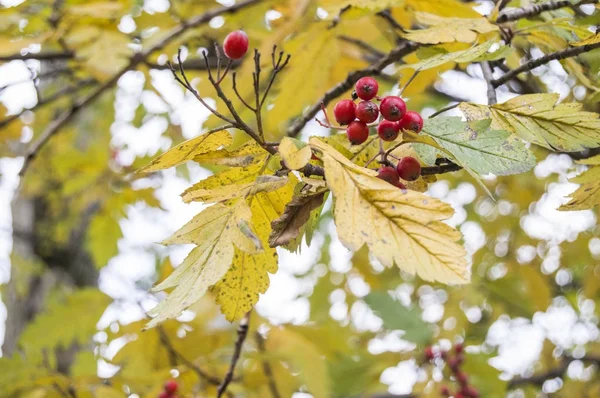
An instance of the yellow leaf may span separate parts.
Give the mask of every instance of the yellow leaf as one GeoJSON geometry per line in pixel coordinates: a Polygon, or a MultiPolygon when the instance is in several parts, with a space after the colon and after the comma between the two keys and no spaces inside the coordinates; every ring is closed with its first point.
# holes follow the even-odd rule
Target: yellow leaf
{"type": "Polygon", "coordinates": [[[199,201],[210,203],[223,201],[235,198],[254,195],[260,192],[267,192],[279,189],[288,183],[288,178],[269,175],[263,176],[258,176],[255,181],[245,184],[238,184],[226,185],[212,189],[198,189],[188,190],[183,196],[184,202],[199,201]]]}
{"type": "Polygon", "coordinates": [[[287,167],[292,170],[297,170],[302,168],[310,161],[312,154],[310,147],[301,141],[290,137],[284,137],[281,141],[279,147],[279,152],[286,166],[287,167]]]}
{"type": "Polygon", "coordinates": [[[579,188],[571,195],[571,199],[568,203],[561,206],[559,210],[567,211],[591,209],[599,205],[600,205],[600,167],[595,166],[569,181],[573,183],[581,184],[579,188]]]}
{"type": "Polygon", "coordinates": [[[82,58],[87,69],[93,76],[100,80],[104,80],[108,79],[128,64],[128,60],[132,53],[130,46],[131,40],[127,35],[117,31],[101,30],[99,28],[97,36],[80,47],[75,49],[77,58],[82,58]]]}
{"type": "Polygon", "coordinates": [[[380,262],[389,267],[395,263],[403,270],[429,281],[438,281],[446,283],[467,283],[469,280],[464,248],[456,242],[462,237],[458,231],[442,222],[454,213],[451,206],[421,193],[409,190],[401,190],[375,177],[376,173],[353,164],[332,148],[316,138],[312,138],[310,142],[311,146],[323,152],[327,184],[335,196],[335,207],[334,216],[340,240],[349,249],[358,251],[365,243],[380,262]]]}
{"type": "Polygon", "coordinates": [[[492,128],[512,132],[527,141],[557,151],[577,151],[600,145],[600,120],[597,113],[581,111],[582,103],[570,103],[556,104],[559,98],[559,94],[532,94],[519,96],[504,103],[490,106],[467,103],[461,103],[460,108],[469,120],[492,119],[492,128]]]}
{"type": "Polygon", "coordinates": [[[476,18],[444,18],[433,14],[417,12],[415,14],[419,23],[430,26],[430,28],[417,30],[411,30],[403,36],[407,39],[421,43],[432,44],[453,42],[456,41],[466,43],[471,43],[476,41],[479,33],[487,33],[497,31],[498,27],[492,24],[484,17],[476,18]]]}
{"type": "Polygon", "coordinates": [[[571,43],[572,46],[579,46],[590,45],[600,43],[600,33],[596,33],[596,34],[591,35],[583,40],[576,42],[571,43]]]}
{"type": "Polygon", "coordinates": [[[65,13],[77,16],[88,16],[96,18],[114,18],[119,17],[124,5],[123,3],[115,2],[89,2],[91,3],[72,5],[65,7],[65,13]]]}
{"type": "Polygon", "coordinates": [[[328,370],[327,363],[323,355],[318,350],[314,343],[298,333],[289,328],[275,328],[271,329],[266,340],[266,350],[274,356],[289,364],[292,371],[297,373],[299,377],[307,387],[309,393],[316,398],[327,398],[331,396],[331,383],[328,370]]]}
{"type": "Polygon", "coordinates": [[[227,272],[232,262],[234,253],[234,246],[244,251],[255,253],[261,248],[261,243],[251,230],[248,224],[251,217],[250,209],[242,199],[230,205],[217,204],[204,210],[178,231],[170,238],[166,240],[164,244],[196,243],[197,247],[193,249],[183,263],[176,268],[174,272],[152,290],[158,291],[176,287],[166,298],[150,311],[150,315],[155,316],[148,324],[147,328],[155,326],[167,319],[179,316],[181,312],[202,298],[208,289],[220,281],[227,272]]]}
{"type": "Polygon", "coordinates": [[[269,247],[269,236],[271,232],[271,222],[277,218],[283,213],[285,206],[292,198],[296,179],[291,175],[287,185],[275,191],[258,193],[250,199],[250,206],[252,213],[251,222],[253,230],[255,230],[264,250],[260,253],[252,254],[236,249],[232,265],[227,273],[215,287],[216,301],[220,306],[223,313],[230,322],[241,318],[257,303],[260,293],[265,293],[269,286],[269,278],[268,273],[275,273],[277,269],[277,253],[275,249],[269,247]]]}
{"type": "Polygon", "coordinates": [[[257,144],[255,140],[250,140],[240,147],[233,150],[222,149],[197,155],[192,159],[196,162],[203,164],[205,163],[215,165],[233,167],[245,167],[257,163],[263,162],[269,154],[266,150],[257,144]]]}
{"type": "Polygon", "coordinates": [[[148,165],[138,170],[137,173],[147,173],[176,166],[192,159],[197,156],[213,151],[221,146],[226,146],[231,144],[232,138],[230,134],[225,130],[219,130],[215,132],[209,132],[184,142],[170,149],[155,159],[148,165]]]}

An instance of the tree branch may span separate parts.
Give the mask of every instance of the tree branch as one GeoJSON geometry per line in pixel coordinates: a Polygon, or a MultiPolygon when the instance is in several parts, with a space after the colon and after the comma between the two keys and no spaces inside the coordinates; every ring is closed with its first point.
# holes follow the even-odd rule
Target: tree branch
{"type": "Polygon", "coordinates": [[[207,373],[175,349],[167,335],[162,326],[157,326],[157,330],[159,334],[160,339],[164,346],[167,350],[170,358],[173,359],[177,359],[185,365],[196,373],[200,378],[205,380],[209,383],[217,386],[221,384],[221,380],[207,373]]]}
{"type": "Polygon", "coordinates": [[[577,56],[583,53],[591,51],[600,47],[600,42],[598,43],[590,44],[582,46],[573,47],[546,55],[536,59],[531,60],[517,68],[512,70],[501,77],[490,81],[495,89],[516,77],[523,72],[530,71],[538,67],[546,64],[554,60],[560,60],[577,56]]]}
{"type": "Polygon", "coordinates": [[[520,378],[522,377],[514,378],[508,382],[508,390],[516,388],[521,385],[530,384],[542,386],[546,380],[564,376],[568,368],[571,363],[578,360],[584,362],[600,365],[600,356],[588,355],[581,358],[565,357],[561,364],[554,368],[542,373],[528,377],[520,378]]]}
{"type": "Polygon", "coordinates": [[[339,35],[337,39],[353,44],[362,49],[370,53],[379,59],[385,56],[385,53],[381,51],[362,40],[358,39],[345,35],[339,35]]]}
{"type": "Polygon", "coordinates": [[[497,97],[495,87],[492,83],[493,79],[493,72],[489,62],[485,61],[480,63],[483,75],[487,85],[487,89],[488,105],[493,105],[497,103],[497,97]]]}
{"type": "Polygon", "coordinates": [[[249,326],[250,316],[251,312],[248,312],[241,320],[237,332],[238,336],[237,340],[235,344],[234,351],[228,371],[225,377],[222,382],[219,386],[217,390],[217,398],[221,398],[225,392],[228,386],[232,380],[234,375],[235,368],[240,357],[242,348],[248,332],[249,326]]]}
{"type": "Polygon", "coordinates": [[[436,160],[436,166],[423,167],[421,170],[421,175],[424,176],[437,174],[441,174],[458,171],[462,170],[462,166],[458,165],[447,159],[442,158],[436,160]]]}
{"type": "Polygon", "coordinates": [[[384,68],[400,60],[405,56],[416,50],[421,44],[409,41],[404,41],[390,51],[387,55],[368,67],[349,73],[345,80],[341,82],[326,92],[323,97],[318,100],[300,117],[295,120],[287,130],[287,136],[296,137],[310,120],[312,120],[321,109],[321,104],[327,105],[333,100],[338,97],[351,88],[360,78],[371,75],[379,75],[384,68]]]}
{"type": "MultiPolygon", "coordinates": [[[[267,378],[270,391],[273,398],[282,398],[278,390],[272,369],[269,362],[266,358],[263,358],[261,362],[262,362],[263,372],[267,378]]],[[[263,336],[258,332],[256,332],[255,337],[258,348],[260,352],[264,355],[266,351],[263,336]]]]}
{"type": "Polygon", "coordinates": [[[559,1],[550,1],[539,4],[533,4],[528,6],[507,11],[500,14],[495,22],[502,23],[513,21],[524,18],[527,18],[541,14],[542,12],[554,10],[567,7],[571,8],[575,8],[585,4],[590,4],[595,2],[598,0],[583,0],[574,4],[571,1],[565,0],[559,1]]]}
{"type": "Polygon", "coordinates": [[[91,85],[95,83],[95,79],[87,79],[83,81],[79,82],[78,81],[76,86],[70,86],[66,87],[47,97],[39,100],[36,105],[29,109],[25,109],[21,112],[17,114],[12,115],[0,121],[0,129],[1,129],[20,117],[24,112],[29,111],[34,111],[57,100],[74,93],[87,86],[91,85]]]}
{"type": "Polygon", "coordinates": [[[15,60],[28,60],[33,59],[43,61],[48,61],[61,60],[72,59],[75,57],[75,53],[67,51],[62,52],[45,52],[35,53],[19,54],[15,54],[4,56],[0,56],[0,62],[7,62],[15,60]]]}
{"type": "MultiPolygon", "coordinates": [[[[111,78],[86,97],[76,102],[68,109],[63,112],[51,123],[47,127],[41,134],[39,138],[33,143],[27,151],[23,165],[19,175],[22,178],[25,174],[32,161],[35,159],[41,149],[48,141],[53,136],[64,126],[68,123],[83,109],[93,102],[108,90],[114,86],[125,73],[136,68],[140,64],[144,62],[152,53],[163,48],[188,30],[209,22],[215,17],[223,14],[236,12],[241,9],[258,3],[263,0],[244,0],[231,6],[215,8],[185,22],[170,30],[161,41],[150,47],[144,51],[135,54],[130,60],[128,64],[111,78]]],[[[31,57],[35,59],[39,58],[31,57]]]]}

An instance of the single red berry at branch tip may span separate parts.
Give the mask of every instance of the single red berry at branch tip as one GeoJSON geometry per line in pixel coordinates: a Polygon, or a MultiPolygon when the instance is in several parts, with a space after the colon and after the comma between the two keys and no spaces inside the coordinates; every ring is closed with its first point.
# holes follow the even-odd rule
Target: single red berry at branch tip
{"type": "Polygon", "coordinates": [[[423,120],[420,114],[416,112],[412,111],[408,111],[402,118],[398,123],[402,130],[409,130],[419,134],[423,127],[423,120]]]}
{"type": "Polygon", "coordinates": [[[400,97],[394,96],[388,96],[383,99],[380,105],[380,112],[384,119],[391,121],[397,121],[401,120],[406,113],[406,105],[404,101],[400,97]]]}
{"type": "Polygon", "coordinates": [[[368,101],[362,101],[357,105],[356,110],[356,117],[360,120],[366,123],[371,123],[377,120],[379,116],[379,110],[378,106],[374,102],[368,101]]]}
{"type": "Polygon", "coordinates": [[[356,145],[362,144],[368,139],[369,133],[369,128],[366,123],[359,121],[352,121],[348,126],[346,130],[346,134],[351,144],[356,145]]]}
{"type": "Polygon", "coordinates": [[[427,360],[431,360],[434,359],[435,356],[433,350],[434,349],[430,346],[428,346],[424,348],[424,355],[427,360]]]}
{"type": "Polygon", "coordinates": [[[464,348],[463,344],[461,343],[456,343],[454,346],[454,351],[458,354],[462,353],[464,348]]]}
{"type": "Polygon", "coordinates": [[[249,45],[249,40],[247,35],[243,30],[239,30],[231,32],[227,35],[225,39],[223,44],[223,48],[225,55],[229,58],[233,60],[241,58],[247,53],[249,45]]]}
{"type": "Polygon", "coordinates": [[[398,137],[400,129],[397,122],[394,122],[386,120],[382,120],[379,124],[377,128],[377,132],[380,138],[385,141],[394,141],[398,137]]]}
{"type": "Polygon", "coordinates": [[[396,168],[385,166],[387,167],[382,167],[378,170],[378,174],[377,177],[393,185],[397,185],[400,181],[399,182],[399,177],[395,169],[396,168]]]}
{"type": "Polygon", "coordinates": [[[177,391],[178,387],[178,383],[174,380],[170,380],[165,383],[164,388],[165,392],[166,392],[171,395],[175,393],[177,391]]]}
{"type": "Polygon", "coordinates": [[[333,110],[335,119],[341,125],[347,125],[356,119],[356,105],[353,101],[349,100],[342,100],[337,102],[333,110]]]}
{"type": "Polygon", "coordinates": [[[410,156],[408,156],[401,159],[398,163],[396,168],[399,175],[401,179],[408,181],[414,181],[418,179],[421,174],[421,166],[418,160],[410,156]]]}
{"type": "Polygon", "coordinates": [[[370,77],[363,77],[357,81],[355,87],[355,91],[358,97],[363,100],[369,100],[373,99],[377,95],[378,89],[378,83],[374,78],[370,77]]]}

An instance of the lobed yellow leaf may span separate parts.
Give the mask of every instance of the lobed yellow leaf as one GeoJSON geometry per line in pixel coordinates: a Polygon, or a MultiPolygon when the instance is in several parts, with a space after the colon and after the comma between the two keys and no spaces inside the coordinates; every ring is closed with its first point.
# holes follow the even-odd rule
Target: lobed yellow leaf
{"type": "Polygon", "coordinates": [[[491,24],[485,17],[475,18],[446,18],[427,13],[417,12],[415,15],[418,22],[424,25],[430,26],[430,28],[417,30],[409,30],[404,36],[406,39],[420,43],[431,44],[455,42],[471,43],[476,41],[479,33],[486,33],[498,31],[498,26],[491,24]]]}
{"type": "Polygon", "coordinates": [[[387,267],[395,264],[406,272],[417,275],[426,280],[447,283],[465,283],[469,281],[465,249],[457,242],[461,236],[459,232],[441,221],[450,218],[454,212],[451,206],[421,193],[409,190],[403,191],[377,178],[374,171],[362,168],[352,163],[328,145],[313,137],[310,141],[311,146],[323,152],[327,184],[333,193],[335,200],[334,216],[340,240],[349,249],[356,251],[366,244],[378,260],[387,267]]]}
{"type": "Polygon", "coordinates": [[[165,240],[164,244],[185,243],[194,243],[198,245],[176,269],[171,275],[152,289],[158,291],[176,287],[166,298],[150,311],[150,315],[155,316],[148,324],[147,328],[155,326],[167,319],[179,316],[181,312],[199,300],[209,288],[219,282],[227,272],[232,262],[234,254],[234,246],[246,252],[255,253],[261,249],[261,243],[251,230],[249,224],[251,216],[250,210],[245,201],[239,200],[228,205],[222,204],[217,204],[204,210],[178,231],[169,239],[165,240]]]}
{"type": "Polygon", "coordinates": [[[233,167],[245,167],[257,163],[264,162],[267,156],[269,156],[268,152],[260,146],[254,140],[250,140],[237,149],[232,150],[222,149],[208,152],[196,155],[193,159],[197,163],[233,167]]]}
{"type": "Polygon", "coordinates": [[[600,167],[595,166],[569,181],[573,183],[581,184],[579,188],[571,195],[571,200],[567,203],[558,208],[560,210],[567,211],[591,209],[594,208],[600,204],[600,167]]]}
{"type": "Polygon", "coordinates": [[[268,273],[275,273],[277,269],[277,251],[269,246],[269,237],[271,233],[271,222],[282,214],[286,205],[292,198],[295,186],[297,182],[294,176],[290,175],[289,182],[283,188],[274,191],[258,193],[250,199],[250,208],[252,212],[251,221],[252,227],[258,237],[263,248],[262,252],[253,254],[236,249],[232,265],[220,282],[215,285],[216,302],[221,306],[221,311],[230,322],[241,318],[257,303],[260,293],[265,293],[270,283],[268,273]]]}
{"type": "Polygon", "coordinates": [[[211,152],[220,147],[230,145],[232,141],[232,137],[227,130],[218,130],[216,131],[207,133],[186,141],[170,149],[156,158],[148,165],[138,170],[137,173],[148,173],[176,166],[190,160],[192,160],[197,156],[211,152]]]}
{"type": "Polygon", "coordinates": [[[582,103],[567,103],[557,104],[559,94],[531,94],[516,97],[504,103],[490,106],[467,103],[461,103],[459,107],[470,121],[492,118],[492,128],[512,132],[527,141],[555,151],[577,151],[600,145],[600,119],[598,114],[591,112],[581,111],[582,103]]]}
{"type": "Polygon", "coordinates": [[[254,181],[246,184],[238,184],[226,185],[212,189],[199,189],[187,190],[183,197],[184,202],[199,201],[210,203],[215,202],[219,202],[235,198],[254,195],[260,192],[267,192],[276,190],[284,186],[289,180],[285,177],[281,177],[270,175],[257,176],[254,181]]]}
{"type": "Polygon", "coordinates": [[[286,166],[287,167],[292,170],[298,170],[305,166],[310,160],[312,156],[311,147],[301,141],[290,137],[284,137],[279,144],[279,152],[286,166]]]}

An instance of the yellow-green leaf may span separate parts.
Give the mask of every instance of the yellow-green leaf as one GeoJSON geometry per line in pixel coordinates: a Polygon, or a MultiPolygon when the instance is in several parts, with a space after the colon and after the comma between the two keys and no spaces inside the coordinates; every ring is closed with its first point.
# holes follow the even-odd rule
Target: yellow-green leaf
{"type": "Polygon", "coordinates": [[[362,168],[352,163],[332,148],[315,137],[310,140],[311,146],[323,152],[326,178],[329,187],[334,194],[335,202],[334,216],[340,240],[349,249],[358,251],[365,243],[381,263],[389,267],[395,264],[407,273],[416,274],[427,281],[438,281],[446,283],[467,283],[469,279],[468,275],[465,249],[457,241],[462,237],[459,232],[441,221],[451,217],[454,212],[452,206],[418,192],[401,190],[376,177],[374,171],[362,168]]]}
{"type": "Polygon", "coordinates": [[[490,106],[467,103],[461,103],[460,108],[469,120],[492,119],[492,128],[509,131],[530,142],[557,151],[578,151],[600,145],[600,120],[598,114],[581,110],[583,104],[577,103],[567,103],[557,104],[559,94],[531,94],[516,97],[504,103],[490,106]]]}
{"type": "Polygon", "coordinates": [[[591,209],[599,205],[600,205],[600,166],[595,166],[569,181],[573,183],[581,184],[579,188],[571,195],[571,200],[567,203],[561,206],[559,210],[567,211],[591,209]]]}
{"type": "Polygon", "coordinates": [[[600,43],[600,33],[596,33],[596,34],[591,35],[583,40],[571,43],[569,43],[573,46],[581,46],[595,44],[600,43]]]}
{"type": "Polygon", "coordinates": [[[203,164],[205,163],[215,165],[233,167],[244,167],[264,161],[269,154],[266,150],[257,144],[253,139],[238,148],[233,150],[222,149],[199,154],[193,158],[194,161],[203,164]]]}
{"type": "Polygon", "coordinates": [[[310,160],[312,156],[311,148],[305,143],[299,140],[285,136],[281,141],[279,147],[279,152],[286,166],[287,167],[292,170],[298,170],[305,166],[310,160]]]}
{"type": "Polygon", "coordinates": [[[260,192],[268,192],[276,190],[287,184],[288,180],[286,177],[281,177],[270,175],[259,176],[252,182],[244,184],[236,184],[226,185],[211,189],[193,189],[187,190],[183,196],[185,202],[195,201],[212,202],[218,202],[240,197],[254,195],[260,192]]]}
{"type": "Polygon", "coordinates": [[[490,40],[480,45],[474,46],[465,50],[457,51],[449,53],[444,53],[432,56],[418,63],[408,64],[400,66],[399,69],[410,68],[416,70],[424,70],[436,67],[442,65],[447,62],[469,62],[485,55],[494,43],[495,42],[490,40]]]}
{"type": "Polygon", "coordinates": [[[262,247],[260,241],[251,230],[249,225],[251,213],[246,203],[242,199],[230,205],[217,204],[204,210],[178,231],[170,238],[166,240],[164,244],[187,243],[194,243],[198,246],[192,250],[182,264],[177,267],[173,273],[152,290],[158,291],[170,288],[175,288],[166,298],[150,311],[151,316],[156,316],[149,322],[147,327],[153,327],[167,319],[179,316],[181,312],[199,300],[209,288],[219,282],[228,271],[234,257],[234,246],[246,252],[255,253],[262,247]]]}
{"type": "Polygon", "coordinates": [[[417,12],[415,15],[418,22],[424,25],[430,26],[428,29],[411,30],[403,36],[409,40],[421,43],[432,44],[454,42],[472,43],[476,41],[479,34],[493,32],[498,30],[498,26],[491,24],[485,17],[477,18],[446,18],[427,13],[417,12]]]}
{"type": "Polygon", "coordinates": [[[186,141],[170,149],[155,159],[148,165],[138,170],[137,172],[148,173],[176,166],[190,160],[193,160],[196,156],[211,152],[220,147],[230,145],[232,141],[231,135],[225,130],[217,130],[219,131],[207,133],[186,141]]]}

